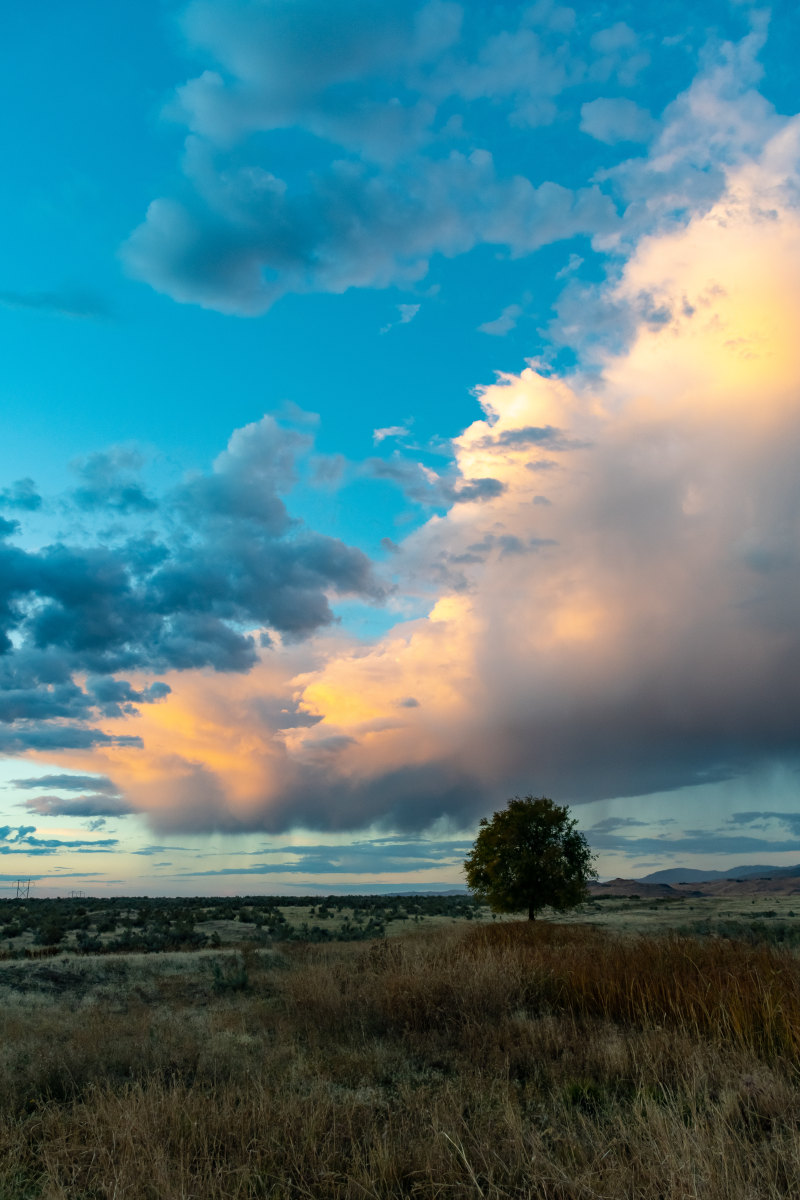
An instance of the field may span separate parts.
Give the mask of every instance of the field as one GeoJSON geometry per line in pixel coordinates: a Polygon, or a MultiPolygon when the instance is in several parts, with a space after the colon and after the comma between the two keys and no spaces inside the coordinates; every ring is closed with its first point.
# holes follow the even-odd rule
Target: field
{"type": "Polygon", "coordinates": [[[107,899],[17,900],[0,902],[0,958],[41,955],[55,948],[83,953],[156,952],[168,950],[194,950],[246,943],[266,945],[297,940],[306,942],[355,941],[395,934],[404,928],[425,927],[477,917],[482,910],[466,895],[432,895],[396,896],[334,896],[312,903],[305,897],[254,897],[173,899],[123,898],[107,899]]]}
{"type": "Polygon", "coordinates": [[[306,900],[5,902],[0,909],[4,923],[26,926],[0,942],[0,1198],[6,1200],[209,1200],[390,1197],[579,1200],[776,1200],[800,1193],[800,963],[791,947],[795,916],[775,902],[733,912],[730,902],[671,901],[656,909],[637,901],[602,901],[563,921],[492,920],[464,899],[424,897],[323,901],[328,917],[306,900]],[[184,949],[114,949],[127,930],[180,941],[184,949]],[[253,920],[261,906],[283,910],[283,920],[253,920]],[[327,939],[307,940],[314,925],[330,929],[327,939]],[[390,936],[367,936],[369,924],[383,924],[390,936]],[[82,950],[73,924],[86,919],[82,950]],[[694,925],[702,937],[667,931],[694,925]],[[47,945],[48,920],[62,937],[47,945]]]}

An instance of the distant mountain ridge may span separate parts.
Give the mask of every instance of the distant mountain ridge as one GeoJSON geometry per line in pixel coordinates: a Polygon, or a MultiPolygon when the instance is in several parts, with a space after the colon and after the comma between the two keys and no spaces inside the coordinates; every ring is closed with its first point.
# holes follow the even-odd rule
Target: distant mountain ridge
{"type": "Polygon", "coordinates": [[[756,878],[795,877],[800,876],[800,865],[782,868],[768,865],[743,865],[723,871],[685,868],[674,868],[657,871],[640,878],[635,882],[654,884],[672,884],[711,882],[722,880],[742,880],[756,878]]]}
{"type": "Polygon", "coordinates": [[[643,899],[677,899],[696,896],[736,896],[800,895],[800,865],[781,868],[755,864],[740,866],[724,872],[689,868],[674,868],[652,873],[642,878],[621,878],[589,884],[588,891],[591,896],[636,897],[643,899]]]}

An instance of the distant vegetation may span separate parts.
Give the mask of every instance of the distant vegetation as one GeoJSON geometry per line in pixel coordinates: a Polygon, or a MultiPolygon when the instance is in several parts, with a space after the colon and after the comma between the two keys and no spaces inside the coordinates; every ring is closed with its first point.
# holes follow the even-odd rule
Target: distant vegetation
{"type": "Polygon", "coordinates": [[[298,941],[314,943],[373,939],[405,926],[445,919],[473,919],[479,907],[471,897],[457,895],[417,894],[400,896],[330,896],[317,901],[304,897],[169,898],[55,899],[0,900],[0,957],[35,956],[44,948],[67,949],[83,953],[146,952],[202,949],[245,940],[257,944],[298,941]]]}

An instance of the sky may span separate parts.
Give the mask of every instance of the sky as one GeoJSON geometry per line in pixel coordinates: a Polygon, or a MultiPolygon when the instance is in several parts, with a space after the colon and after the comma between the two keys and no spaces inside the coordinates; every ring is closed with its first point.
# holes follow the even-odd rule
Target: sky
{"type": "Polygon", "coordinates": [[[3,14],[2,153],[0,311],[0,896],[30,877],[34,894],[318,894],[457,887],[478,823],[515,795],[546,795],[569,806],[595,852],[601,877],[641,875],[660,868],[800,863],[800,140],[799,9],[787,3],[458,3],[453,0],[75,0],[32,0],[3,14]]]}

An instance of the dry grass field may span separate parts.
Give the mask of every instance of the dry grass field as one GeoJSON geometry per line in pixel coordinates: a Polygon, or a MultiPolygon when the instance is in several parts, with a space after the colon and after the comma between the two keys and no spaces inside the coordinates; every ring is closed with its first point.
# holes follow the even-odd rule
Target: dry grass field
{"type": "Polygon", "coordinates": [[[75,955],[0,962],[0,1198],[11,1200],[201,1200],[397,1197],[571,1200],[776,1200],[800,1194],[800,962],[787,949],[722,939],[621,933],[583,922],[453,922],[373,941],[149,954],[75,955]]]}
{"type": "Polygon", "coordinates": [[[800,942],[800,895],[751,895],[740,896],[688,896],[673,900],[658,899],[610,898],[590,902],[577,911],[555,917],[560,922],[596,925],[617,933],[637,934],[663,932],[742,934],[752,927],[760,940],[776,940],[775,933],[778,929],[792,942],[800,942]]]}

